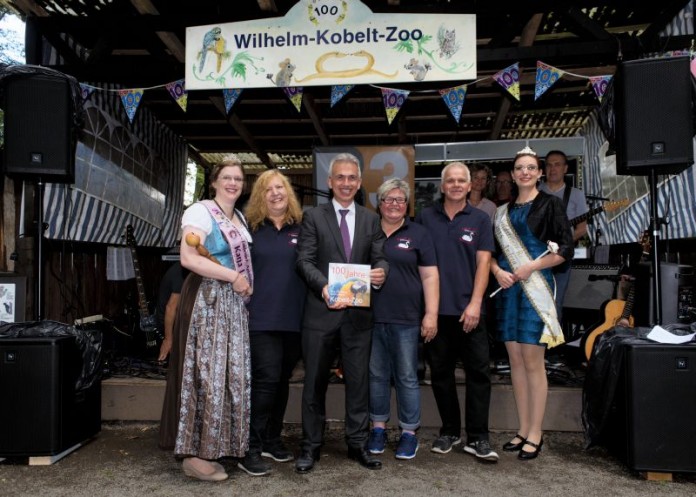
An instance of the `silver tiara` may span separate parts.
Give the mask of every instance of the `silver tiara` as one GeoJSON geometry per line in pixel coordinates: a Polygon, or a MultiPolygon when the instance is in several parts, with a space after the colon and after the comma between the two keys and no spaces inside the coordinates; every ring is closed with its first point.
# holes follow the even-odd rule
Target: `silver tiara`
{"type": "Polygon", "coordinates": [[[518,151],[516,155],[526,155],[537,156],[537,153],[527,145],[522,150],[518,151]]]}

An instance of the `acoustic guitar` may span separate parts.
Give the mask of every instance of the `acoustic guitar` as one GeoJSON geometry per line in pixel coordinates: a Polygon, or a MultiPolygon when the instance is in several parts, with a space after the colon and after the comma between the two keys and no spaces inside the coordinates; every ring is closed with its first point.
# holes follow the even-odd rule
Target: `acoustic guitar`
{"type": "MultiPolygon", "coordinates": [[[[584,335],[582,346],[587,360],[591,358],[595,342],[598,336],[617,325],[623,319],[627,319],[630,328],[634,327],[634,319],[631,313],[634,305],[636,284],[634,282],[631,287],[625,301],[617,299],[609,300],[604,306],[604,321],[584,335]]],[[[642,253],[639,264],[644,262],[649,255],[651,248],[651,244],[648,231],[643,233],[641,240],[642,253]]]]}
{"type": "Polygon", "coordinates": [[[573,227],[582,222],[587,221],[597,214],[603,211],[610,212],[629,205],[630,202],[629,199],[621,199],[623,200],[612,201],[606,202],[602,205],[595,208],[591,209],[586,213],[576,217],[570,220],[570,223],[573,227]]]}

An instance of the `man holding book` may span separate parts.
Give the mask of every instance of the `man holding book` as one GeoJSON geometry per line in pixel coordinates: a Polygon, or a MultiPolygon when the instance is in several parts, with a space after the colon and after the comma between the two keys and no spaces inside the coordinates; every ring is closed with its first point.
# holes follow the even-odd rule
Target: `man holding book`
{"type": "Polygon", "coordinates": [[[368,395],[370,346],[373,322],[371,308],[357,307],[331,297],[329,291],[329,264],[334,263],[367,265],[371,267],[369,275],[372,288],[379,288],[387,277],[388,265],[382,249],[385,239],[378,216],[364,207],[356,204],[355,197],[361,186],[361,172],[358,158],[350,154],[338,154],[331,161],[327,183],[333,194],[332,201],[308,210],[303,219],[298,245],[297,269],[308,285],[302,333],[302,342],[305,372],[302,406],[303,438],[300,457],[296,460],[296,470],[302,474],[311,471],[319,458],[325,423],[325,401],[330,369],[337,341],[340,346],[346,394],[346,417],[345,426],[349,457],[369,469],[381,469],[381,462],[369,454],[365,447],[369,432],[368,395]]]}

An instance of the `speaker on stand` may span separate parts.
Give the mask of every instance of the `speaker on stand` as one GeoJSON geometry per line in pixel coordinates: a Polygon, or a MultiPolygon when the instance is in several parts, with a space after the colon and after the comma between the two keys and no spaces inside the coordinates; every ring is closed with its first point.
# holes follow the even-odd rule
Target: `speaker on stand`
{"type": "Polygon", "coordinates": [[[0,72],[1,105],[5,112],[4,144],[2,162],[4,175],[21,180],[33,180],[36,186],[36,251],[35,314],[36,320],[43,320],[43,239],[45,228],[43,213],[43,200],[45,183],[72,183],[74,179],[75,153],[77,140],[76,131],[80,123],[81,94],[79,85],[75,79],[52,69],[36,66],[4,66],[0,72]]]}
{"type": "Polygon", "coordinates": [[[650,226],[653,274],[653,297],[654,319],[651,324],[662,324],[660,265],[658,255],[660,227],[664,222],[657,214],[657,174],[676,174],[693,164],[693,82],[690,70],[690,57],[678,57],[635,60],[619,63],[614,83],[615,115],[617,150],[617,173],[627,175],[649,175],[651,216],[650,226]]]}

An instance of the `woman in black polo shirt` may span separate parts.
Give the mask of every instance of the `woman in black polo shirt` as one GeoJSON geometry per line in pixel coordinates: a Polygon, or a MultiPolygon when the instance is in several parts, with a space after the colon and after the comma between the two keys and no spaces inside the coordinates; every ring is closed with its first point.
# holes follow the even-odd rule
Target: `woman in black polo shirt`
{"type": "Polygon", "coordinates": [[[304,283],[295,270],[296,248],[302,214],[301,206],[286,176],[275,169],[260,174],[253,187],[245,212],[253,235],[252,262],[256,265],[254,294],[249,305],[249,323],[252,375],[251,400],[251,426],[249,450],[238,466],[252,476],[260,476],[270,472],[270,466],[262,460],[262,456],[281,462],[292,461],[293,453],[285,448],[281,440],[281,434],[289,390],[289,380],[293,370],[301,355],[301,321],[306,289],[304,283]]]}

